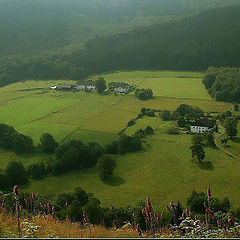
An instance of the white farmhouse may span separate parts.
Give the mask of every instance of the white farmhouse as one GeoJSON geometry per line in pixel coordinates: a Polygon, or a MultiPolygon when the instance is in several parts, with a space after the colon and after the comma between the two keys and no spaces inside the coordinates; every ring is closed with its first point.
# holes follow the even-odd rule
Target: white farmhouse
{"type": "Polygon", "coordinates": [[[199,120],[194,123],[190,126],[190,131],[193,133],[202,133],[207,132],[214,131],[215,127],[216,127],[216,123],[215,120],[210,120],[207,118],[203,118],[199,120]]]}
{"type": "Polygon", "coordinates": [[[96,82],[92,80],[81,80],[83,81],[79,81],[77,84],[76,89],[79,90],[95,90],[96,88],[96,82]]]}

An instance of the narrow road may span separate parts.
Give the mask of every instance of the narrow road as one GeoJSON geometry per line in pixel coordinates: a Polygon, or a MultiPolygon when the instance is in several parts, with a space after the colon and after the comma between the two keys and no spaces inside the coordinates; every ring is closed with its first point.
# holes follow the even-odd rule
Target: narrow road
{"type": "Polygon", "coordinates": [[[219,128],[220,130],[221,128],[221,133],[216,133],[214,137],[215,139],[215,143],[218,148],[229,156],[236,159],[240,160],[240,156],[234,154],[226,149],[220,142],[220,138],[225,134],[225,130],[223,126],[219,123],[221,122],[218,122],[219,128]]]}

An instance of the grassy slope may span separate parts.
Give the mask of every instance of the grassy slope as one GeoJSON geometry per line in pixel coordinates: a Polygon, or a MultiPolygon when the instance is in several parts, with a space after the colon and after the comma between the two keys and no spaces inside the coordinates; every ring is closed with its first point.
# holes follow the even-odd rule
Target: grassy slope
{"type": "MultiPolygon", "coordinates": [[[[70,93],[62,92],[56,93],[42,90],[22,92],[16,91],[20,88],[48,87],[56,83],[52,81],[19,83],[1,89],[0,100],[0,120],[13,125],[19,130],[32,136],[37,144],[40,135],[44,132],[51,132],[57,140],[80,139],[84,141],[96,141],[105,144],[119,137],[117,133],[126,125],[128,121],[136,116],[142,107],[173,110],[183,103],[200,107],[207,112],[222,112],[231,108],[231,104],[214,101],[205,96],[205,90],[201,84],[201,73],[179,72],[121,72],[104,75],[107,81],[131,81],[136,84],[151,82],[155,92],[165,93],[172,97],[164,97],[160,96],[148,101],[139,101],[133,96],[99,96],[94,93],[87,94],[83,92],[79,93],[70,93]],[[191,85],[194,91],[186,91],[182,84],[188,85],[188,81],[191,81],[191,85]],[[171,84],[177,84],[178,88],[173,89],[171,84]],[[20,100],[12,100],[20,94],[20,100]],[[7,92],[11,96],[7,100],[7,92]],[[157,78],[157,83],[152,81],[157,78]],[[166,79],[171,79],[169,83],[166,79]]],[[[70,172],[58,177],[49,177],[41,181],[33,181],[25,190],[49,195],[73,190],[76,186],[80,186],[99,197],[105,205],[131,205],[139,200],[144,199],[146,195],[150,195],[155,205],[161,208],[166,202],[178,200],[186,201],[185,196],[195,189],[204,191],[207,184],[211,184],[214,190],[220,198],[226,195],[231,196],[235,204],[240,199],[237,194],[240,189],[235,183],[239,181],[240,164],[217,150],[207,149],[207,161],[211,161],[213,166],[208,169],[201,169],[192,163],[189,150],[190,135],[171,136],[166,134],[167,128],[176,123],[163,122],[158,118],[145,118],[138,121],[137,125],[127,130],[130,135],[139,128],[143,128],[147,125],[152,125],[157,131],[156,135],[146,139],[146,151],[138,153],[117,157],[118,165],[114,176],[107,184],[100,181],[96,168],[78,172],[70,172]]],[[[10,160],[18,159],[26,165],[39,160],[44,160],[45,156],[38,156],[26,158],[18,157],[11,153],[1,151],[0,167],[4,168],[10,160]]]]}
{"type": "Polygon", "coordinates": [[[205,191],[208,184],[211,184],[213,190],[217,197],[230,196],[234,204],[238,203],[240,187],[235,183],[240,181],[239,171],[240,169],[240,163],[223,154],[220,150],[207,149],[207,154],[206,161],[212,162],[204,169],[200,169],[195,163],[191,162],[191,155],[189,151],[190,139],[190,135],[170,136],[165,133],[165,126],[157,132],[157,134],[147,140],[150,145],[148,149],[140,153],[129,154],[124,156],[117,157],[117,168],[113,178],[107,183],[101,182],[96,168],[85,171],[67,173],[58,177],[50,177],[43,180],[33,182],[26,190],[49,195],[61,192],[72,191],[75,187],[80,186],[89,191],[94,193],[106,205],[112,204],[119,206],[133,205],[139,200],[144,199],[146,195],[150,196],[155,206],[159,208],[163,208],[165,204],[171,200],[175,201],[178,200],[185,202],[186,198],[194,188],[199,191],[205,191]]]}

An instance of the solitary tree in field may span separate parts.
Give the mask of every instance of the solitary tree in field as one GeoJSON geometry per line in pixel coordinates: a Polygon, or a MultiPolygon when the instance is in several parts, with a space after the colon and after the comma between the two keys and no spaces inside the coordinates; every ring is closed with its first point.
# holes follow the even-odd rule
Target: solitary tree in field
{"type": "Polygon", "coordinates": [[[224,122],[224,126],[227,136],[231,138],[231,139],[236,136],[237,136],[238,132],[237,127],[237,123],[238,125],[237,119],[233,117],[231,117],[227,118],[224,122]]]}
{"type": "Polygon", "coordinates": [[[112,175],[113,175],[113,172],[116,166],[116,161],[109,156],[105,155],[101,157],[100,157],[98,161],[98,165],[100,173],[100,176],[102,180],[106,179],[107,178],[112,175]]]}
{"type": "Polygon", "coordinates": [[[190,148],[192,153],[192,158],[195,158],[195,156],[200,164],[205,158],[205,152],[202,144],[194,144],[196,145],[192,145],[190,148]]]}
{"type": "Polygon", "coordinates": [[[234,111],[239,111],[239,106],[236,104],[234,107],[234,111]]]}
{"type": "Polygon", "coordinates": [[[96,82],[96,88],[98,93],[101,94],[104,92],[107,87],[106,85],[106,81],[103,79],[105,78],[99,77],[96,82]]]}
{"type": "Polygon", "coordinates": [[[200,164],[205,158],[204,143],[203,144],[204,138],[204,136],[200,134],[196,134],[192,136],[192,146],[190,148],[192,153],[192,157],[194,160],[195,156],[200,164]]]}

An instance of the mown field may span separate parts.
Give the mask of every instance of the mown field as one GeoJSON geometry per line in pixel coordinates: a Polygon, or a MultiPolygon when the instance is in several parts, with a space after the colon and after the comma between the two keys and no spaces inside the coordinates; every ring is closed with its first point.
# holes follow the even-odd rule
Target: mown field
{"type": "MultiPolygon", "coordinates": [[[[232,105],[228,103],[217,102],[209,97],[201,82],[203,73],[155,71],[157,72],[126,72],[110,73],[101,75],[109,82],[114,81],[127,82],[144,87],[152,88],[155,94],[155,98],[147,101],[139,101],[133,95],[101,96],[94,92],[90,93],[80,92],[76,93],[68,92],[57,92],[51,91],[47,88],[65,81],[31,81],[11,85],[0,89],[0,122],[6,123],[13,126],[19,131],[32,137],[36,146],[39,142],[39,138],[43,132],[49,132],[61,143],[75,139],[79,139],[85,142],[98,142],[103,145],[119,138],[118,132],[125,127],[128,121],[136,117],[142,107],[158,109],[174,110],[182,103],[200,107],[206,112],[221,112],[231,109],[232,105]]],[[[211,184],[214,192],[221,198],[227,194],[235,204],[240,200],[240,187],[237,183],[240,179],[240,163],[218,150],[207,148],[206,166],[202,169],[192,162],[189,147],[192,136],[184,134],[174,136],[167,134],[168,128],[175,126],[175,122],[164,122],[158,117],[153,118],[145,117],[137,121],[136,125],[127,129],[126,133],[132,135],[138,128],[145,128],[148,124],[155,129],[155,135],[145,139],[145,150],[141,152],[122,156],[116,156],[117,167],[113,178],[106,183],[101,182],[98,175],[97,168],[90,169],[85,171],[71,172],[55,177],[48,177],[40,181],[32,181],[29,185],[24,187],[24,191],[32,191],[50,196],[58,193],[71,191],[79,185],[87,191],[95,194],[106,205],[113,204],[117,206],[133,205],[139,200],[144,199],[146,195],[152,196],[153,204],[162,207],[170,200],[178,200],[185,201],[187,196],[193,189],[205,191],[207,185],[211,184]]],[[[4,150],[0,150],[0,168],[4,169],[9,161],[16,160],[21,161],[26,166],[34,162],[45,161],[48,157],[44,155],[18,156],[4,150]]]]}

